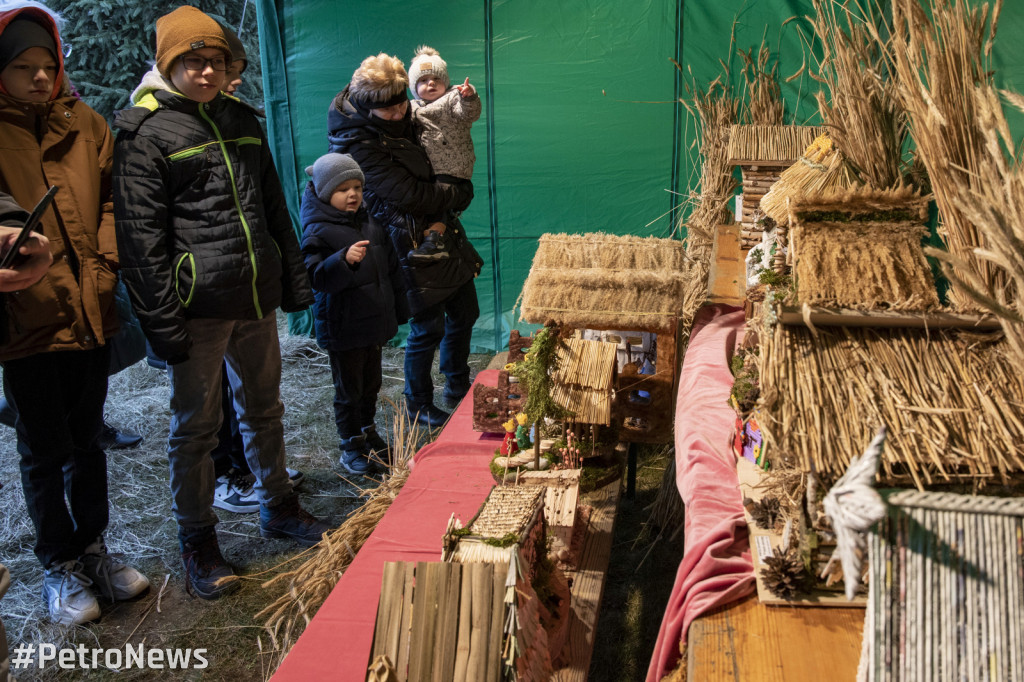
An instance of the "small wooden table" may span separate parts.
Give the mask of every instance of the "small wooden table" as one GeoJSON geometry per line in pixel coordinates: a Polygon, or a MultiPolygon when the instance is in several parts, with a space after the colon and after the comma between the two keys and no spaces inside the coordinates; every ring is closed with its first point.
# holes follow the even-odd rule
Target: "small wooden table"
{"type": "Polygon", "coordinates": [[[687,679],[691,682],[816,682],[820,680],[851,682],[855,680],[860,655],[864,614],[864,608],[764,606],[754,594],[744,599],[698,617],[690,626],[687,638],[687,679]]]}

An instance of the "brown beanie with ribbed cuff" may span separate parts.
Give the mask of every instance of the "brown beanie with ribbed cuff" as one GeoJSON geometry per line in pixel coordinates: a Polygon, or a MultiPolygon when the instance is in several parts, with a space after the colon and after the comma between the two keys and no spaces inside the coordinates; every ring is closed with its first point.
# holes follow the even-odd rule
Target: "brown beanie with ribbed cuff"
{"type": "Polygon", "coordinates": [[[156,20],[156,65],[161,75],[169,79],[172,66],[175,60],[188,52],[204,48],[214,48],[222,50],[231,62],[231,50],[218,23],[213,19],[195,7],[182,6],[156,20]]]}

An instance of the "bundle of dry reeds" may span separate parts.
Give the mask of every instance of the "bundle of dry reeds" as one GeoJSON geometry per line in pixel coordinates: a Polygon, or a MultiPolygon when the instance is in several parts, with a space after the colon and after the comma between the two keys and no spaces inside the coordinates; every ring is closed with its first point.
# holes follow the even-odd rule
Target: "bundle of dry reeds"
{"type": "Polygon", "coordinates": [[[882,464],[883,478],[892,483],[912,482],[919,487],[940,482],[971,480],[981,483],[1024,473],[1024,417],[1021,412],[1024,376],[1007,355],[1007,344],[966,332],[900,329],[824,328],[811,329],[777,325],[773,333],[766,335],[760,356],[761,412],[759,419],[774,467],[796,467],[817,473],[824,481],[837,479],[882,423],[889,432],[882,464]]]}
{"type": "Polygon", "coordinates": [[[938,308],[939,302],[931,271],[921,247],[921,240],[929,233],[926,225],[928,197],[908,187],[881,191],[864,186],[847,192],[820,197],[806,196],[790,203],[790,241],[798,303],[867,310],[883,309],[923,311],[938,308]]]}
{"type": "Polygon", "coordinates": [[[686,233],[685,270],[686,285],[683,293],[681,310],[682,348],[685,348],[695,315],[707,298],[716,227],[731,222],[732,214],[727,207],[737,188],[728,154],[728,141],[732,125],[737,122],[739,100],[718,78],[704,90],[688,88],[692,101],[683,100],[683,104],[698,119],[701,168],[699,189],[691,195],[690,200],[694,207],[688,217],[680,216],[678,228],[686,233]]]}
{"type": "MultiPolygon", "coordinates": [[[[895,0],[892,4],[894,24],[890,52],[899,91],[918,153],[927,169],[942,221],[942,234],[954,263],[953,278],[979,287],[982,296],[995,301],[1007,285],[1007,276],[996,263],[976,256],[975,249],[992,249],[977,223],[964,213],[962,205],[976,195],[984,197],[986,193],[981,165],[988,142],[982,122],[989,121],[979,109],[989,98],[975,96],[976,83],[991,87],[992,79],[988,63],[1002,3],[976,5],[965,0],[895,0]]],[[[960,288],[954,287],[950,293],[950,302],[956,309],[969,310],[977,308],[970,296],[960,288]]]]}
{"type": "Polygon", "coordinates": [[[888,77],[884,43],[880,44],[879,33],[871,28],[880,20],[867,12],[855,1],[814,0],[815,15],[811,19],[823,53],[818,65],[818,78],[829,90],[817,94],[820,112],[833,140],[862,182],[878,189],[887,189],[901,183],[901,156],[906,133],[905,117],[896,86],[888,77]]]}
{"type": "Polygon", "coordinates": [[[822,134],[809,145],[797,162],[782,172],[779,179],[761,200],[760,205],[762,211],[780,226],[787,225],[789,215],[788,202],[804,196],[823,196],[844,191],[857,184],[856,174],[827,134],[822,134]]]}
{"type": "Polygon", "coordinates": [[[406,482],[409,474],[408,464],[419,441],[414,427],[404,415],[404,410],[395,410],[396,415],[392,443],[393,463],[381,484],[375,488],[364,491],[367,501],[337,528],[325,534],[324,539],[310,551],[310,557],[296,568],[279,574],[263,583],[264,589],[286,590],[268,606],[254,616],[256,620],[266,618],[264,625],[276,652],[277,664],[282,660],[329,594],[406,482]]]}
{"type": "Polygon", "coordinates": [[[762,40],[755,60],[752,47],[749,51],[737,50],[743,63],[742,72],[746,85],[745,119],[755,125],[774,126],[783,125],[784,106],[778,82],[778,60],[771,61],[771,52],[762,40]]]}

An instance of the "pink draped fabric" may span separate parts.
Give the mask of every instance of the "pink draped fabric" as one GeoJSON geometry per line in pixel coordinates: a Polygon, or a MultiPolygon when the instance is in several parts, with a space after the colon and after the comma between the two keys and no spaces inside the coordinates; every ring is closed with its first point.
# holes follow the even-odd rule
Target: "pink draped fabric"
{"type": "Polygon", "coordinates": [[[731,442],[736,415],[728,403],[733,378],[729,369],[729,361],[742,338],[744,319],[743,309],[722,305],[704,307],[697,316],[681,372],[675,418],[675,448],[677,485],[686,509],[684,529],[684,555],[677,571],[675,584],[667,605],[648,671],[647,682],[657,682],[676,667],[689,625],[695,618],[713,608],[741,598],[754,591],[754,576],[731,442]]]}

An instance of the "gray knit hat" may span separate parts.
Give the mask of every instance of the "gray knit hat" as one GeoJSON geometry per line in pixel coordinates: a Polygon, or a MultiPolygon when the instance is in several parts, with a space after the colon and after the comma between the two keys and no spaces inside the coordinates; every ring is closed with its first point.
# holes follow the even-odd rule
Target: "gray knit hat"
{"type": "Polygon", "coordinates": [[[337,187],[344,182],[351,179],[357,179],[365,185],[364,175],[356,161],[350,155],[337,153],[329,153],[322,156],[311,166],[307,167],[305,171],[312,179],[316,195],[324,202],[329,202],[332,194],[337,187]]]}

